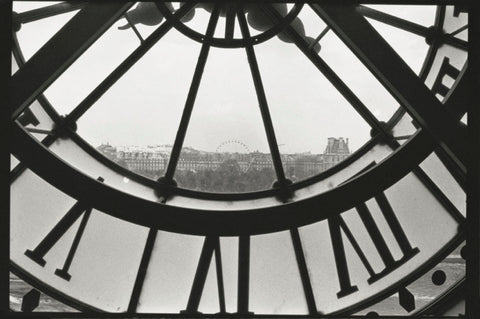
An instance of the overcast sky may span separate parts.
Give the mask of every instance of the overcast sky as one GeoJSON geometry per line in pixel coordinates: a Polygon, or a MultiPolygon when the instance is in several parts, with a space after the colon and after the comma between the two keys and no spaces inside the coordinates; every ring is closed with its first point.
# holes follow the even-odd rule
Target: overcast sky
{"type": "MultiPolygon", "coordinates": [[[[78,133],[95,146],[107,142],[114,145],[146,145],[173,144],[201,45],[173,29],[162,39],[80,119],[78,133]]],[[[304,152],[323,153],[328,136],[349,138],[350,149],[355,150],[369,139],[369,128],[355,111],[294,44],[284,42],[275,37],[270,41],[254,46],[279,146],[282,153],[304,152]]],[[[211,48],[190,122],[184,145],[212,152],[225,140],[238,140],[247,145],[250,150],[269,151],[250,70],[244,49],[227,49],[211,48]]],[[[46,91],[46,95],[60,114],[67,114],[140,43],[132,30],[117,30],[118,26],[125,25],[125,19],[121,19],[46,91]]],[[[349,86],[380,120],[388,120],[397,107],[396,102],[330,30],[321,41],[320,55],[349,86]]],[[[423,38],[376,22],[372,22],[417,73],[420,69],[428,48],[423,38]]],[[[75,13],[69,13],[24,25],[17,36],[27,59],[64,23],[75,13]]],[[[430,7],[410,7],[376,6],[384,10],[428,26],[434,22],[434,9],[430,7]]],[[[306,5],[300,15],[308,36],[315,38],[326,26],[306,5]]],[[[208,14],[202,9],[198,9],[190,25],[200,31],[205,30],[208,14]]],[[[46,4],[16,2],[13,9],[19,12],[46,4]]],[[[157,27],[138,26],[144,38],[157,27]]],[[[220,18],[218,29],[224,30],[224,19],[220,18]]],[[[239,34],[237,25],[235,36],[239,34]]]]}

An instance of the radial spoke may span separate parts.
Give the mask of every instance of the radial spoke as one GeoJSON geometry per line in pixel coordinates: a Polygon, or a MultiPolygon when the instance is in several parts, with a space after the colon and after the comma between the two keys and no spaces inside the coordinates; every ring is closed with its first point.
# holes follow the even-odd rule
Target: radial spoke
{"type": "MultiPolygon", "coordinates": [[[[108,90],[141,58],[173,27],[169,20],[168,20],[160,26],[138,47],[110,74],[76,107],[72,111],[67,117],[67,121],[71,123],[76,121],[108,90]]],[[[182,17],[195,5],[190,3],[183,6],[175,12],[175,16],[182,17]]]]}
{"type": "Polygon", "coordinates": [[[22,24],[36,21],[42,19],[77,10],[82,8],[88,3],[84,2],[62,2],[59,3],[31,10],[15,14],[13,18],[15,23],[19,23],[22,24]]]}
{"type": "Polygon", "coordinates": [[[467,137],[458,124],[449,116],[441,102],[437,99],[423,82],[401,58],[356,9],[354,5],[312,5],[313,10],[325,21],[329,24],[332,29],[372,73],[411,116],[418,123],[427,131],[428,131],[435,140],[457,163],[464,171],[468,152],[466,143],[467,137]]]}
{"type": "Polygon", "coordinates": [[[449,35],[454,36],[458,34],[467,29],[468,29],[468,24],[465,25],[454,31],[449,34],[449,35]]]}
{"type": "Polygon", "coordinates": [[[215,30],[219,15],[219,10],[217,5],[212,12],[207,28],[205,37],[206,39],[202,46],[198,59],[184,109],[179,127],[171,153],[165,176],[166,183],[174,179],[173,178],[183,144],[196,97],[203,73],[208,56],[210,45],[207,39],[212,38],[215,30]]]}
{"type": "MultiPolygon", "coordinates": [[[[256,92],[263,121],[272,158],[278,181],[281,186],[285,186],[286,180],[283,168],[280,154],[268,106],[258,65],[253,46],[251,45],[246,45],[245,47],[253,79],[256,92]]],[[[246,39],[250,38],[248,27],[243,10],[239,9],[237,13],[239,23],[243,38],[246,39]]]]}
{"type": "Polygon", "coordinates": [[[128,308],[127,312],[135,313],[137,310],[137,308],[144,282],[146,274],[153,250],[158,231],[158,229],[150,228],[146,241],[143,253],[141,259],[139,267],[130,299],[128,308]]]}
{"type": "Polygon", "coordinates": [[[364,15],[364,16],[378,21],[401,29],[415,34],[424,37],[429,33],[429,28],[424,26],[386,13],[369,7],[363,6],[358,6],[357,11],[364,15]]]}
{"type": "Polygon", "coordinates": [[[299,232],[297,228],[292,228],[290,232],[291,237],[298,266],[306,300],[310,315],[318,313],[312,287],[307,265],[301,241],[299,232]]]}
{"type": "MultiPolygon", "coordinates": [[[[364,15],[364,16],[378,21],[404,30],[426,38],[430,36],[434,30],[432,27],[426,27],[401,18],[397,17],[375,9],[363,6],[358,6],[357,11],[364,15]]],[[[441,33],[439,40],[442,42],[463,50],[468,50],[468,43],[465,41],[454,37],[455,34],[451,34],[441,33]]]]}
{"type": "Polygon", "coordinates": [[[233,5],[229,5],[227,9],[226,19],[225,32],[225,39],[233,39],[235,23],[235,12],[234,7],[233,5]]]}
{"type": "Polygon", "coordinates": [[[92,4],[87,5],[78,13],[64,26],[33,56],[12,76],[10,95],[11,120],[15,120],[31,102],[35,99],[52,83],[94,42],[132,5],[132,3],[112,2],[110,5],[92,4]]]}
{"type": "Polygon", "coordinates": [[[141,44],[142,42],[143,44],[144,40],[142,36],[139,31],[135,25],[136,24],[132,22],[128,14],[129,13],[125,13],[124,17],[127,21],[131,28],[134,32],[137,37],[140,41],[141,44]]]}
{"type": "Polygon", "coordinates": [[[441,37],[442,41],[445,43],[462,50],[467,51],[468,49],[468,42],[466,41],[455,37],[451,34],[443,34],[441,37]]]}
{"type": "MultiPolygon", "coordinates": [[[[390,136],[383,125],[380,122],[373,114],[343,81],[315,51],[311,49],[306,40],[290,25],[286,27],[285,31],[297,46],[305,55],[332,84],[342,95],[358,113],[369,125],[373,129],[377,132],[382,134],[386,139],[390,139],[390,136]]],[[[271,5],[267,5],[265,13],[275,21],[281,19],[280,15],[271,5]]]]}

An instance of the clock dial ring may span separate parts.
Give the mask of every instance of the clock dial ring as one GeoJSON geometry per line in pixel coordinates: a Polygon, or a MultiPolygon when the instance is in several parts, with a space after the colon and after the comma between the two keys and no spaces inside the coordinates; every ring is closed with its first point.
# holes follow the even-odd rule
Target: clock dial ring
{"type": "Polygon", "coordinates": [[[401,147],[395,154],[365,173],[334,189],[314,197],[301,201],[268,208],[238,211],[202,211],[194,209],[175,207],[141,199],[113,189],[75,170],[29,137],[27,133],[17,126],[14,130],[14,136],[19,143],[14,148],[14,154],[38,174],[54,185],[73,197],[86,202],[118,218],[142,225],[176,232],[207,235],[230,235],[251,234],[271,232],[288,229],[293,225],[297,227],[321,220],[342,212],[358,203],[366,200],[378,192],[392,185],[417,165],[430,154],[433,147],[433,142],[425,132],[419,132],[416,137],[401,147]],[[344,195],[355,189],[366,189],[365,185],[376,185],[375,189],[370,189],[364,194],[357,193],[346,200],[344,195]],[[139,209],[139,213],[134,216],[126,209],[129,205],[133,205],[139,209]],[[330,211],[322,211],[322,214],[315,213],[315,207],[333,207],[330,211]],[[409,163],[408,168],[392,172],[400,162],[404,164],[409,163]],[[382,178],[378,182],[379,176],[389,176],[389,181],[382,178]],[[78,184],[74,185],[69,184],[71,180],[76,180],[78,184]],[[343,202],[335,207],[332,203],[338,203],[343,202]],[[53,167],[56,174],[51,174],[53,167]],[[260,224],[256,223],[260,220],[264,221],[260,224]],[[56,173],[63,172],[61,176],[56,173]]]}
{"type": "MultiPolygon", "coordinates": [[[[376,298],[377,295],[373,297],[368,299],[370,303],[371,302],[375,302],[373,301],[374,299],[376,300],[381,297],[376,298]]],[[[382,295],[386,295],[387,294],[385,290],[382,290],[378,295],[378,296],[382,295]]],[[[359,307],[361,308],[365,306],[367,304],[362,302],[363,303],[359,303],[359,307]]],[[[355,311],[350,309],[348,310],[342,310],[342,313],[345,313],[351,311],[355,311]]],[[[459,243],[453,244],[454,243],[450,244],[453,245],[450,247],[454,247],[454,246],[459,243]]],[[[413,139],[408,142],[409,143],[416,139],[414,137],[413,139]]],[[[354,309],[356,309],[356,306],[353,306],[354,309]]],[[[459,235],[460,237],[463,235],[459,235]]],[[[458,236],[457,237],[458,239],[458,236]]],[[[430,266],[430,263],[429,264],[430,266]]],[[[402,281],[403,283],[403,280],[402,281]]]]}
{"type": "MultiPolygon", "coordinates": [[[[256,233],[266,231],[274,231],[283,229],[287,228],[289,224],[292,220],[286,217],[280,217],[280,215],[286,216],[286,213],[278,213],[272,214],[268,212],[267,213],[268,209],[260,209],[267,214],[257,213],[260,215],[253,218],[251,216],[251,222],[247,221],[248,219],[248,212],[257,209],[255,206],[245,210],[244,216],[240,216],[241,213],[232,211],[228,212],[228,216],[223,221],[219,223],[219,226],[214,228],[223,228],[229,230],[224,230],[224,234],[237,228],[236,233],[256,233]],[[239,220],[241,225],[246,224],[253,224],[252,221],[260,218],[261,215],[263,221],[265,217],[266,218],[280,219],[283,221],[275,226],[265,228],[261,228],[254,231],[246,227],[243,229],[237,229],[239,220]],[[279,226],[282,222],[284,226],[279,226]],[[229,214],[235,214],[235,216],[229,214]],[[228,227],[225,225],[231,225],[228,227]]],[[[175,207],[167,205],[163,205],[154,203],[143,203],[150,207],[147,211],[150,211],[150,216],[146,215],[140,219],[143,220],[128,218],[127,215],[129,214],[120,214],[116,216],[122,216],[128,220],[145,225],[149,225],[156,217],[151,217],[157,214],[157,210],[170,210],[174,214],[178,213],[183,209],[180,207],[175,207]]],[[[186,209],[188,215],[195,219],[200,218],[200,219],[207,218],[200,225],[211,225],[214,220],[218,221],[219,216],[212,216],[218,213],[227,215],[224,211],[220,211],[213,213],[202,213],[201,211],[202,210],[197,211],[194,209],[186,209]],[[202,217],[198,216],[202,214],[202,217]]],[[[310,204],[304,205],[301,203],[292,203],[288,209],[286,205],[284,211],[286,211],[291,208],[294,209],[307,210],[315,207],[315,200],[309,199],[310,204]]],[[[297,221],[297,226],[303,225],[313,221],[318,220],[325,218],[330,215],[312,217],[311,214],[305,213],[305,217],[301,217],[297,216],[296,218],[302,219],[301,223],[297,221]]],[[[188,232],[186,227],[178,225],[165,226],[165,224],[159,220],[154,223],[158,227],[164,227],[163,229],[178,231],[183,231],[188,232]]],[[[297,185],[285,186],[289,189],[293,191],[302,187],[308,186],[311,181],[317,181],[313,178],[297,185]]],[[[421,162],[423,156],[418,156],[414,161],[412,156],[409,162],[410,166],[404,171],[407,172],[407,170],[421,162]]],[[[98,207],[103,207],[105,211],[114,211],[118,209],[118,207],[107,207],[104,202],[98,207]]],[[[424,153],[423,157],[426,157],[428,152],[425,152],[427,144],[421,144],[412,148],[418,149],[423,148],[424,153]]],[[[355,201],[351,201],[350,205],[368,198],[374,193],[372,192],[371,194],[363,196],[362,199],[358,199],[355,201]]],[[[261,193],[268,196],[274,195],[278,192],[275,189],[270,192],[261,193]]],[[[248,195],[239,194],[237,199],[249,199],[248,195]]],[[[218,232],[217,230],[209,229],[207,232],[210,234],[218,232]]],[[[341,209],[337,209],[337,213],[349,207],[346,205],[341,209]]],[[[383,184],[386,185],[390,185],[394,183],[393,178],[390,182],[383,184]]],[[[84,198],[90,198],[91,194],[83,194],[84,198]]],[[[218,194],[217,197],[218,199],[222,199],[223,194],[218,194]]],[[[396,181],[401,177],[401,174],[397,174],[396,181]]],[[[71,195],[78,196],[78,193],[70,193],[71,195]]],[[[227,200],[230,200],[229,195],[225,195],[227,200]]],[[[111,192],[109,196],[115,196],[111,192]]],[[[172,219],[169,217],[165,216],[166,219],[172,219]]],[[[24,157],[19,154],[20,159],[24,157]]],[[[50,180],[53,181],[52,178],[55,178],[50,176],[50,180]]],[[[125,203],[129,202],[131,201],[127,199],[125,203]]],[[[62,188],[67,183],[66,180],[62,188]]],[[[195,194],[195,192],[190,192],[190,194],[195,194]]],[[[324,194],[323,194],[320,196],[329,196],[324,194]]],[[[100,185],[100,187],[105,187],[104,185],[100,185]]],[[[332,206],[327,204],[326,207],[332,206]]],[[[424,71],[428,71],[427,67],[424,71]]],[[[208,195],[203,196],[208,198],[208,195]]],[[[381,176],[380,173],[377,177],[381,176]]],[[[429,147],[433,149],[433,146],[429,147]]],[[[372,172],[376,171],[374,169],[372,172]]],[[[90,187],[85,187],[88,189],[90,187]]],[[[95,201],[98,203],[100,201],[95,201]]],[[[47,164],[46,162],[43,164],[47,164]]]]}
{"type": "MultiPolygon", "coordinates": [[[[74,132],[67,129],[66,132],[86,151],[97,159],[102,159],[102,162],[107,163],[113,169],[127,177],[136,180],[153,188],[161,187],[166,188],[169,193],[193,198],[221,200],[234,200],[253,199],[271,196],[276,196],[279,190],[273,189],[248,193],[211,193],[194,190],[184,189],[170,185],[162,185],[118,166],[99,156],[97,152],[93,150],[93,147],[89,147],[86,142],[82,140],[74,132]]],[[[362,154],[368,151],[377,142],[371,141],[349,157],[344,161],[330,169],[317,175],[289,186],[288,188],[294,190],[308,186],[329,176],[333,173],[342,169],[349,163],[353,162],[362,154]]],[[[424,78],[429,71],[436,51],[438,49],[437,45],[431,45],[425,62],[420,73],[420,78],[424,78]]],[[[44,106],[45,109],[49,114],[56,113],[51,116],[57,125],[61,126],[63,123],[61,118],[42,96],[40,101],[44,106]]],[[[390,120],[386,129],[389,130],[395,125],[405,112],[401,107],[397,112],[390,120]]],[[[23,65],[24,61],[18,48],[18,43],[14,48],[14,53],[19,65],[23,65]]],[[[444,15],[444,10],[442,6],[437,13],[435,25],[442,22],[442,15],[444,15]]],[[[15,43],[17,43],[15,35],[14,36],[15,43]]]]}

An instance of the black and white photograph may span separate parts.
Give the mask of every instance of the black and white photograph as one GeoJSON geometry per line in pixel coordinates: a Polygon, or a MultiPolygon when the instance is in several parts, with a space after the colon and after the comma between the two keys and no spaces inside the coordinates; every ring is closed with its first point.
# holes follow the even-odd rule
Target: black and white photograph
{"type": "Polygon", "coordinates": [[[0,0],[1,60],[5,89],[1,94],[4,123],[0,136],[5,143],[1,215],[3,252],[2,310],[10,317],[107,318],[446,318],[480,318],[479,172],[478,87],[479,54],[475,49],[479,20],[470,1],[235,0],[130,2],[123,0],[50,1],[0,0]]]}

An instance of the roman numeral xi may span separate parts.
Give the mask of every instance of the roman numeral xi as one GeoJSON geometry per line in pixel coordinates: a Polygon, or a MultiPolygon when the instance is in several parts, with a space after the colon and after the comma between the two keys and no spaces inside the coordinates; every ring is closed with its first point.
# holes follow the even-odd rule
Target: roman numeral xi
{"type": "MultiPolygon", "coordinates": [[[[62,268],[56,269],[55,274],[60,277],[68,281],[72,278],[68,272],[81,239],[89,218],[91,214],[92,208],[87,206],[80,202],[76,202],[70,209],[37,246],[32,250],[26,250],[25,255],[35,262],[43,267],[46,263],[44,257],[59,240],[72,226],[79,218],[83,215],[78,229],[72,243],[64,264],[62,268]]],[[[103,178],[100,177],[96,180],[103,182],[103,178]]]]}

